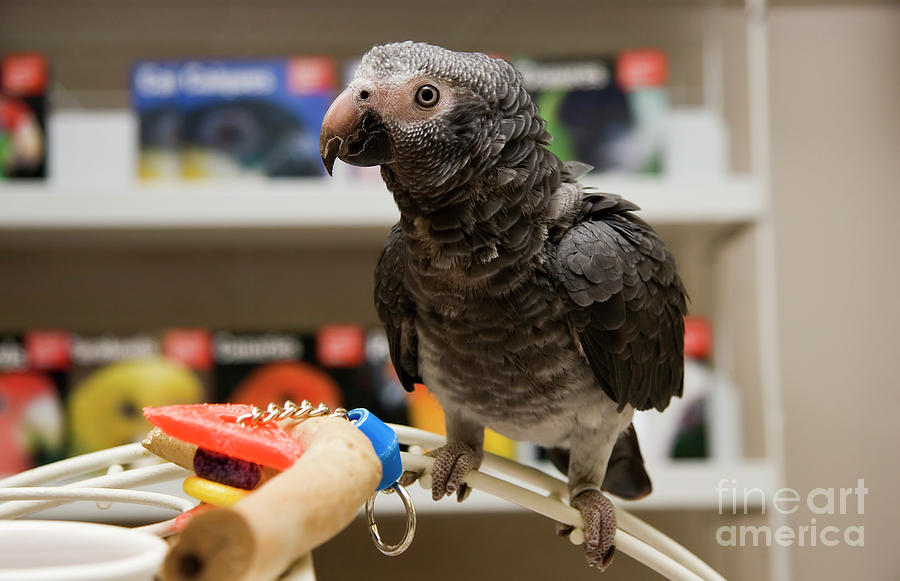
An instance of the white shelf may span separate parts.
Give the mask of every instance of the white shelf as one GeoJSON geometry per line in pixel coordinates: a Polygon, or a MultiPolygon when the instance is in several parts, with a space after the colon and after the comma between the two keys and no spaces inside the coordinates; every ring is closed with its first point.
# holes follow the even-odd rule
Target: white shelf
{"type": "MultiPolygon", "coordinates": [[[[397,221],[398,213],[390,194],[382,184],[373,180],[351,181],[347,179],[297,179],[265,181],[228,181],[191,184],[125,184],[117,186],[0,183],[0,229],[163,229],[292,228],[315,227],[386,227],[397,221]]],[[[641,216],[653,223],[746,223],[755,220],[761,212],[761,197],[756,183],[749,178],[735,177],[718,180],[691,180],[625,176],[619,177],[589,177],[585,184],[602,191],[618,193],[642,207],[641,216]]]]}
{"type": "MultiPolygon", "coordinates": [[[[758,488],[770,500],[777,489],[774,469],[764,460],[745,460],[734,464],[724,464],[696,461],[687,461],[647,467],[654,484],[654,492],[646,498],[634,503],[613,498],[616,504],[628,510],[718,510],[719,496],[717,490],[722,480],[728,481],[723,485],[730,487],[723,494],[724,509],[730,513],[732,505],[731,490],[738,490],[738,511],[743,512],[743,491],[758,488]]],[[[113,523],[151,522],[171,518],[176,513],[166,509],[134,505],[116,504],[102,511],[92,502],[77,502],[36,513],[33,518],[45,518],[67,520],[88,520],[113,523]]],[[[409,488],[418,515],[477,513],[506,513],[526,510],[507,501],[476,490],[461,504],[453,496],[434,502],[429,491],[415,485],[409,488]]],[[[380,495],[375,509],[378,515],[399,515],[404,510],[396,496],[380,495]]],[[[171,481],[145,487],[143,489],[186,497],[181,490],[181,481],[171,481]]],[[[760,510],[760,494],[755,492],[749,498],[748,509],[760,510]]],[[[559,475],[550,465],[542,467],[552,474],[559,475]]]]}

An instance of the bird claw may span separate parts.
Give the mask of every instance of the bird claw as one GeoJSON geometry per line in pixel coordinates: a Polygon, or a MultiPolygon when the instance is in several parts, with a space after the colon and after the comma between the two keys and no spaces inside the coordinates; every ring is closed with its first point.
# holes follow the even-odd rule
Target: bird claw
{"type": "Polygon", "coordinates": [[[406,488],[410,487],[413,484],[424,474],[424,470],[417,471],[403,471],[397,483],[406,488]]]}
{"type": "MultiPolygon", "coordinates": [[[[581,513],[584,524],[584,545],[587,561],[590,566],[597,566],[601,571],[609,565],[615,552],[614,540],[617,526],[614,508],[610,500],[598,490],[587,490],[580,493],[571,500],[570,505],[581,513]]],[[[575,529],[569,525],[557,524],[557,534],[564,536],[571,534],[575,529]]]]}
{"type": "Polygon", "coordinates": [[[465,476],[470,470],[475,469],[480,465],[480,457],[471,447],[461,442],[452,442],[442,447],[427,453],[427,455],[435,459],[432,470],[432,496],[434,500],[438,500],[455,492],[460,503],[467,498],[471,491],[470,487],[462,481],[465,476]]]}

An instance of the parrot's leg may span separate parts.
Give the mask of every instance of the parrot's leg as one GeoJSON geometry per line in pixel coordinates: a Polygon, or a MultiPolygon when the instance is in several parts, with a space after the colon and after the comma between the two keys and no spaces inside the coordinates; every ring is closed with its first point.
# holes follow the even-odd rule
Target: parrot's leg
{"type": "Polygon", "coordinates": [[[448,444],[427,454],[435,458],[432,474],[432,496],[435,501],[456,491],[458,501],[462,502],[470,493],[470,489],[462,480],[469,471],[479,467],[483,459],[484,431],[483,425],[466,417],[457,410],[447,409],[445,413],[445,421],[448,444]]]}
{"type": "MultiPolygon", "coordinates": [[[[631,409],[627,408],[626,413],[605,414],[599,425],[589,427],[581,423],[570,441],[570,457],[568,473],[571,506],[580,511],[584,524],[584,547],[588,564],[604,569],[610,563],[615,551],[614,541],[617,525],[613,504],[601,491],[611,453],[621,432],[627,428],[631,420],[631,409]]],[[[557,531],[564,535],[571,531],[571,527],[559,527],[557,531]]]]}

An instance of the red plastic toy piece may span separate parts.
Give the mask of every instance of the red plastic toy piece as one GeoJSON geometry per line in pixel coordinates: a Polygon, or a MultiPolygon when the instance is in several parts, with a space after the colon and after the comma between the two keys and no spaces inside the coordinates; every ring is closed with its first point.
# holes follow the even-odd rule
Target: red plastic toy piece
{"type": "Polygon", "coordinates": [[[144,408],[143,413],[151,423],[170,436],[206,449],[226,454],[232,457],[282,470],[291,467],[302,454],[303,450],[293,438],[274,422],[264,424],[240,426],[236,421],[238,417],[251,411],[251,406],[242,404],[187,404],[144,408]]]}
{"type": "Polygon", "coordinates": [[[174,528],[177,532],[181,532],[187,525],[191,519],[201,513],[217,507],[204,503],[202,503],[189,510],[178,515],[175,519],[174,528]]]}

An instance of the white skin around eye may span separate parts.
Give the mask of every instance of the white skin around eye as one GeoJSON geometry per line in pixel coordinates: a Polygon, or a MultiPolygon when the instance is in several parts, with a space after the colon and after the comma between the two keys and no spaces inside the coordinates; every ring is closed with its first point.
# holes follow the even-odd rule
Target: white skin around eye
{"type": "Polygon", "coordinates": [[[410,78],[385,78],[372,81],[365,78],[356,78],[349,87],[356,93],[364,89],[374,93],[364,102],[357,101],[357,106],[364,108],[371,108],[378,112],[385,120],[389,119],[399,124],[414,124],[431,119],[451,109],[456,102],[456,93],[450,85],[438,79],[421,76],[410,78]],[[440,97],[438,103],[432,107],[423,107],[416,102],[416,91],[425,84],[434,86],[438,90],[440,97]]]}

